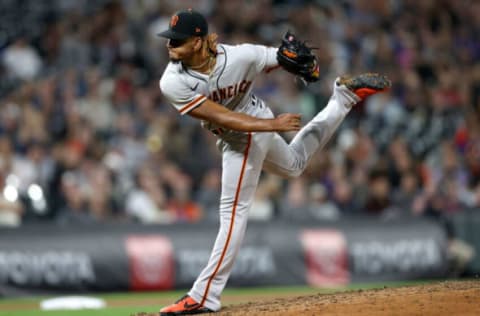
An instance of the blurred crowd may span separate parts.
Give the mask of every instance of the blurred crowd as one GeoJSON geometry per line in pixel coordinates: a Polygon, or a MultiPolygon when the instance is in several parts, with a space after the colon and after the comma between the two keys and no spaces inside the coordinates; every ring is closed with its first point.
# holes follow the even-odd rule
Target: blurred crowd
{"type": "Polygon", "coordinates": [[[289,29],[317,49],[322,80],[307,87],[283,70],[258,77],[254,90],[277,113],[300,112],[305,123],[326,105],[335,77],[348,73],[377,72],[386,74],[394,82],[391,91],[371,98],[355,107],[324,150],[319,151],[301,177],[288,180],[267,174],[262,175],[250,216],[256,220],[269,220],[273,218],[335,220],[345,216],[366,215],[393,218],[401,216],[443,216],[471,208],[480,208],[480,18],[480,2],[472,0],[366,0],[338,1],[321,0],[189,1],[168,0],[104,1],[57,0],[53,1],[4,0],[0,2],[0,74],[0,224],[12,226],[41,221],[52,221],[64,226],[107,221],[158,223],[217,221],[221,176],[221,160],[214,135],[202,129],[198,121],[181,115],[161,96],[158,81],[168,61],[165,42],[155,34],[167,27],[171,14],[177,10],[192,7],[206,15],[210,23],[210,31],[218,33],[220,42],[231,44],[247,42],[278,46],[284,33],[289,29]]]}

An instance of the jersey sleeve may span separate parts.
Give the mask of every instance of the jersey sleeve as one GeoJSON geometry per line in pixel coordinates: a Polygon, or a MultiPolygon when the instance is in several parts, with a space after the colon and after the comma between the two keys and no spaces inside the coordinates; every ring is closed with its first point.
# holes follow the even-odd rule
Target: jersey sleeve
{"type": "Polygon", "coordinates": [[[173,78],[170,76],[168,77],[162,77],[159,83],[160,89],[163,95],[180,113],[182,115],[186,114],[195,108],[201,105],[208,97],[198,93],[193,90],[179,78],[173,78]]]}
{"type": "Polygon", "coordinates": [[[263,71],[268,71],[278,66],[277,58],[276,57],[278,48],[273,47],[269,47],[261,45],[247,44],[243,44],[242,47],[245,51],[246,54],[251,61],[255,66],[257,72],[259,73],[263,71]]]}

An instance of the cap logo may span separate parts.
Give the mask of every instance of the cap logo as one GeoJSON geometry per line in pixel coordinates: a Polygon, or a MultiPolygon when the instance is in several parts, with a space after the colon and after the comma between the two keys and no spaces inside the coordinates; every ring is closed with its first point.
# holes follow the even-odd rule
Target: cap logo
{"type": "Polygon", "coordinates": [[[174,15],[171,17],[170,26],[171,27],[175,27],[179,19],[178,15],[174,15]]]}
{"type": "Polygon", "coordinates": [[[201,29],[197,27],[196,26],[195,31],[196,33],[200,33],[201,31],[201,29]]]}

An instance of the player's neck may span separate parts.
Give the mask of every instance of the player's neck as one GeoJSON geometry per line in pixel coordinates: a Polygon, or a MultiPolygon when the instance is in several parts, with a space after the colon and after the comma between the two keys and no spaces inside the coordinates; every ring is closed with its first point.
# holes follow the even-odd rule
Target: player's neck
{"type": "Polygon", "coordinates": [[[210,73],[215,63],[215,57],[208,55],[206,58],[195,60],[195,57],[192,61],[188,62],[184,62],[184,65],[188,68],[195,71],[208,74],[210,73]]]}

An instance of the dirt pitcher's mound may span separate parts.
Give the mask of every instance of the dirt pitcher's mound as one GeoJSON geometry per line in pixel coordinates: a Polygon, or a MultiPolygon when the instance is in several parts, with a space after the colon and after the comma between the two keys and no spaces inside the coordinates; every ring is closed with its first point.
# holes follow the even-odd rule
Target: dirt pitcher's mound
{"type": "Polygon", "coordinates": [[[433,284],[371,290],[363,290],[331,294],[320,294],[268,301],[225,306],[220,313],[215,313],[215,315],[306,315],[366,315],[370,316],[381,315],[394,315],[403,316],[407,315],[436,316],[443,315],[447,316],[472,315],[480,315],[480,281],[448,281],[433,284]]]}

